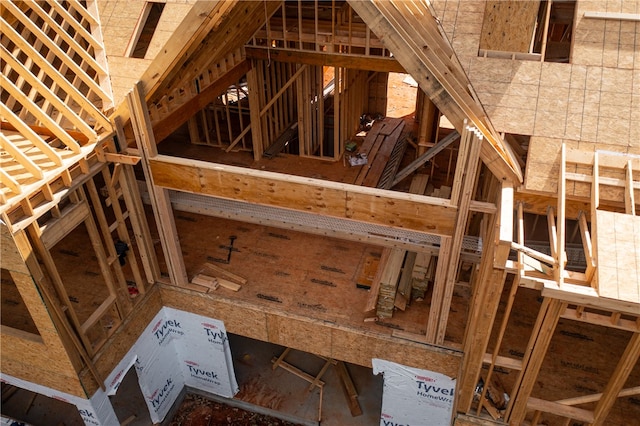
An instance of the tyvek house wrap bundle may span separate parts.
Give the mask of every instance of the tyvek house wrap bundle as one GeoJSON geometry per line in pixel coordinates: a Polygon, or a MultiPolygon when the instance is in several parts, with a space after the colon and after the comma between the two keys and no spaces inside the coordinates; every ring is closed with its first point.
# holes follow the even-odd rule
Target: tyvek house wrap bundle
{"type": "Polygon", "coordinates": [[[372,359],[373,373],[378,374],[383,373],[384,381],[380,426],[431,426],[450,425],[452,416],[454,395],[455,395],[455,379],[439,373],[410,367],[380,359],[372,359]]]}
{"type": "Polygon", "coordinates": [[[158,423],[162,421],[185,385],[225,397],[231,398],[238,392],[228,339],[224,325],[221,321],[171,308],[163,307],[105,382],[109,394],[113,395],[130,367],[135,364],[138,380],[153,422],[158,423]]]}

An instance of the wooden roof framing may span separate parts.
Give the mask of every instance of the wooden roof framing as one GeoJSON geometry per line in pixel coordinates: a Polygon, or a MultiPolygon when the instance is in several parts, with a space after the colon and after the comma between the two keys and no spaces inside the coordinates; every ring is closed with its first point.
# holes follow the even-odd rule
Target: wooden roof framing
{"type": "Polygon", "coordinates": [[[61,176],[67,184],[70,179],[69,169],[91,154],[96,144],[112,135],[112,126],[104,111],[112,107],[112,96],[96,13],[95,4],[84,5],[76,2],[3,2],[0,6],[0,24],[3,28],[0,49],[2,73],[0,79],[3,90],[0,105],[0,163],[1,169],[0,212],[5,213],[13,206],[30,198],[61,176]]]}
{"type": "Polygon", "coordinates": [[[484,140],[480,156],[493,174],[499,178],[522,182],[523,177],[515,155],[494,129],[482,106],[474,97],[470,83],[447,39],[440,30],[436,19],[427,4],[419,1],[388,1],[370,0],[349,2],[351,6],[377,35],[405,69],[412,75],[422,89],[460,133],[465,117],[483,133],[484,140]]]}
{"type": "MultiPolygon", "coordinates": [[[[494,129],[488,117],[473,95],[470,83],[428,5],[417,2],[398,2],[358,1],[347,3],[359,16],[358,21],[347,25],[363,26],[362,21],[366,24],[362,49],[370,49],[380,44],[394,55],[395,61],[382,57],[371,57],[379,61],[389,61],[390,70],[398,70],[398,64],[415,77],[421,87],[460,132],[466,118],[484,134],[481,157],[497,178],[521,182],[523,177],[515,155],[494,129]]],[[[218,79],[218,75],[208,69],[213,66],[217,69],[227,61],[226,57],[249,41],[252,36],[271,33],[262,27],[270,25],[271,16],[283,8],[283,2],[245,2],[228,1],[215,3],[198,2],[177,30],[177,36],[172,38],[141,79],[147,103],[150,107],[153,122],[157,122],[188,102],[193,101],[204,88],[198,86],[202,83],[211,84],[218,79]]],[[[128,111],[122,103],[114,114],[128,120],[128,111]]],[[[265,55],[261,48],[252,48],[252,55],[258,58],[265,55]]],[[[289,42],[286,31],[281,31],[282,42],[289,42]]],[[[298,34],[296,38],[306,40],[304,34],[298,34]]],[[[320,25],[316,17],[315,28],[320,25]]],[[[275,51],[281,58],[283,52],[275,51]]],[[[316,48],[314,53],[323,54],[316,48]]]]}

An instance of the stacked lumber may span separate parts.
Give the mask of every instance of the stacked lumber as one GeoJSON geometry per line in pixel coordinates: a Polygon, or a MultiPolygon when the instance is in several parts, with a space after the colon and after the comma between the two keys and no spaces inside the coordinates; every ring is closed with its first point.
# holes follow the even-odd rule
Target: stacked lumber
{"type": "Polygon", "coordinates": [[[412,273],[411,296],[414,300],[420,301],[424,299],[429,283],[433,279],[433,275],[435,268],[435,257],[434,257],[427,253],[417,253],[412,273]]]}
{"type": "Polygon", "coordinates": [[[378,300],[376,306],[376,315],[381,318],[391,318],[394,310],[398,282],[406,251],[399,249],[392,249],[389,256],[388,260],[384,266],[380,281],[378,296],[378,300]]]}
{"type": "Polygon", "coordinates": [[[401,119],[389,118],[383,120],[375,122],[358,151],[359,154],[366,154],[369,162],[363,166],[355,180],[354,184],[372,187],[377,187],[398,142],[405,142],[400,138],[404,129],[404,123],[401,119]]]}
{"type": "Polygon", "coordinates": [[[219,286],[236,292],[240,290],[242,286],[247,283],[247,280],[243,277],[226,270],[210,263],[205,263],[203,270],[213,271],[213,274],[198,273],[192,278],[191,283],[185,285],[185,288],[205,293],[218,289],[219,286]]]}

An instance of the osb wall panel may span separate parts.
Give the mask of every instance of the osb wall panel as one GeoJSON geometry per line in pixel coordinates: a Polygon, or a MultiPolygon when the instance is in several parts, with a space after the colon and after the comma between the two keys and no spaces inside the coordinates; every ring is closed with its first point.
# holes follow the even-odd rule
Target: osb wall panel
{"type": "MultiPolygon", "coordinates": [[[[447,0],[437,0],[433,6],[463,65],[479,98],[497,130],[503,132],[594,143],[589,149],[604,149],[640,155],[640,128],[636,124],[640,119],[640,30],[636,23],[584,18],[584,11],[632,13],[640,13],[640,3],[635,0],[578,1],[577,5],[572,64],[566,64],[477,57],[482,30],[478,22],[487,22],[485,7],[493,8],[493,3],[500,3],[499,7],[508,7],[510,2],[486,2],[447,0]]],[[[527,181],[527,187],[538,190],[543,188],[527,181]]],[[[547,157],[540,157],[536,162],[544,163],[547,157]]]]}
{"type": "Polygon", "coordinates": [[[636,35],[638,31],[636,23],[613,20],[593,19],[584,17],[584,12],[636,13],[640,13],[640,3],[636,0],[582,0],[577,2],[572,63],[586,65],[626,69],[638,69],[640,65],[640,41],[636,35]]]}
{"type": "Polygon", "coordinates": [[[193,1],[173,0],[167,0],[156,29],[144,59],[125,57],[126,50],[134,32],[140,16],[147,2],[140,1],[132,2],[128,0],[108,0],[97,2],[104,42],[104,46],[106,51],[115,104],[119,104],[126,94],[139,79],[160,50],[165,44],[193,5],[193,1]]]}
{"type": "MultiPolygon", "coordinates": [[[[540,137],[532,137],[529,146],[529,158],[526,169],[525,189],[536,191],[540,191],[557,194],[561,146],[563,142],[567,148],[576,149],[586,152],[593,152],[597,150],[612,152],[628,153],[627,147],[608,144],[593,143],[586,141],[579,141],[568,139],[563,139],[540,137]]],[[[566,190],[567,196],[589,201],[591,197],[591,185],[587,183],[568,181],[566,190]]],[[[600,199],[606,201],[613,201],[623,205],[624,199],[624,193],[622,188],[600,185],[600,199]]],[[[588,176],[592,176],[592,167],[587,165],[578,165],[568,162],[566,171],[570,173],[578,173],[588,176]]],[[[601,168],[599,175],[624,180],[625,176],[623,169],[616,170],[608,168],[601,168]]],[[[635,199],[638,200],[640,196],[640,190],[635,190],[635,199]]]]}
{"type": "Polygon", "coordinates": [[[28,274],[29,272],[16,246],[6,225],[0,223],[0,266],[5,269],[12,271],[16,271],[21,273],[28,274]]]}
{"type": "Polygon", "coordinates": [[[7,334],[2,334],[2,352],[1,363],[2,373],[64,392],[83,398],[87,397],[78,377],[69,361],[54,354],[47,345],[29,341],[7,334]]]}
{"type": "Polygon", "coordinates": [[[12,272],[13,279],[38,329],[42,343],[5,333],[1,335],[2,344],[1,359],[3,373],[28,381],[36,383],[74,395],[82,397],[87,397],[78,377],[74,365],[43,303],[30,275],[12,272]]]}
{"type": "Polygon", "coordinates": [[[264,341],[294,348],[368,367],[371,367],[371,358],[380,358],[419,368],[424,368],[442,373],[456,378],[460,365],[461,353],[394,338],[387,335],[342,327],[335,324],[289,314],[274,309],[270,310],[244,302],[220,297],[208,294],[193,293],[168,285],[161,285],[163,305],[222,320],[229,332],[264,341]]]}
{"type": "Polygon", "coordinates": [[[480,49],[528,53],[537,18],[540,2],[536,0],[530,0],[525,2],[517,0],[502,0],[500,1],[488,1],[486,5],[480,43],[480,49]]]}

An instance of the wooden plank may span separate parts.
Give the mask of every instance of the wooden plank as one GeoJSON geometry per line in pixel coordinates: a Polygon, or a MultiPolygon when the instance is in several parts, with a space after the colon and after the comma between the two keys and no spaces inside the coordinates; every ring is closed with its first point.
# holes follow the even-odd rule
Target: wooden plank
{"type": "Polygon", "coordinates": [[[22,192],[22,188],[20,184],[11,176],[3,169],[0,169],[0,175],[2,178],[2,183],[6,186],[13,192],[16,194],[21,194],[22,192]]]}
{"type": "Polygon", "coordinates": [[[358,401],[358,394],[352,379],[347,370],[345,363],[341,361],[338,361],[335,366],[337,374],[340,379],[341,386],[345,395],[352,416],[354,417],[362,415],[362,410],[358,401]]]}
{"type": "MultiPolygon", "coordinates": [[[[376,187],[378,183],[393,150],[401,135],[404,128],[404,123],[402,122],[398,124],[391,122],[389,126],[395,129],[392,134],[385,137],[377,153],[369,158],[370,165],[366,176],[362,183],[362,185],[370,187],[376,187]]],[[[386,124],[380,131],[379,135],[384,135],[383,131],[388,124],[386,124]]]]}
{"type": "Polygon", "coordinates": [[[23,108],[35,117],[54,133],[57,138],[72,151],[77,154],[80,152],[80,145],[59,125],[37,105],[23,94],[4,74],[0,74],[0,81],[7,92],[19,101],[23,108]]]}
{"type": "Polygon", "coordinates": [[[383,248],[382,254],[378,263],[378,268],[372,282],[371,287],[369,291],[369,295],[363,312],[369,312],[374,310],[376,306],[378,298],[379,291],[381,278],[385,267],[388,262],[390,254],[392,249],[388,248],[383,248]]]}
{"type": "Polygon", "coordinates": [[[47,74],[54,81],[85,111],[98,122],[100,126],[106,129],[110,129],[111,125],[109,121],[96,106],[91,103],[75,86],[71,84],[63,74],[59,70],[55,68],[32,46],[28,43],[9,25],[4,20],[0,18],[0,22],[3,28],[3,35],[7,35],[30,59],[42,69],[44,69],[47,74]]]}
{"type": "Polygon", "coordinates": [[[527,403],[527,409],[532,410],[536,410],[575,420],[591,424],[594,420],[594,413],[591,411],[565,405],[550,401],[548,401],[537,398],[530,397],[527,403]]]}
{"type": "Polygon", "coordinates": [[[159,143],[165,139],[186,122],[192,116],[212,102],[231,85],[240,80],[250,69],[250,63],[245,60],[236,65],[230,70],[218,78],[196,95],[172,111],[160,120],[153,123],[153,130],[156,142],[159,143]]]}
{"type": "Polygon", "coordinates": [[[514,186],[509,182],[503,182],[502,183],[499,208],[500,212],[498,226],[498,234],[497,236],[498,244],[494,252],[494,266],[498,268],[503,268],[507,261],[513,238],[513,221],[514,199],[514,186]]]}
{"type": "Polygon", "coordinates": [[[216,278],[212,277],[202,274],[198,274],[192,278],[191,283],[195,284],[199,286],[206,287],[212,290],[216,290],[219,286],[219,284],[216,278]]]}
{"type": "Polygon", "coordinates": [[[626,179],[625,190],[625,210],[627,214],[634,215],[636,214],[635,201],[634,189],[633,170],[633,164],[631,160],[629,160],[625,168],[626,179]]]}
{"type": "Polygon", "coordinates": [[[460,134],[455,130],[448,135],[415,160],[408,165],[402,170],[397,173],[391,186],[392,187],[396,185],[401,181],[443,150],[453,142],[459,138],[460,134]]]}
{"type": "Polygon", "coordinates": [[[593,278],[596,266],[597,266],[592,245],[592,238],[588,226],[585,214],[581,212],[578,218],[578,221],[581,234],[581,239],[583,246],[586,264],[586,270],[585,272],[588,282],[591,282],[592,278],[593,278]]]}
{"type": "Polygon", "coordinates": [[[56,108],[59,113],[72,123],[90,140],[95,141],[97,137],[95,130],[88,125],[85,121],[70,108],[68,108],[56,94],[52,92],[50,88],[46,86],[28,70],[26,69],[24,65],[13,57],[3,45],[0,50],[3,54],[3,56],[11,68],[35,89],[36,89],[39,95],[43,97],[56,108]]]}
{"type": "Polygon", "coordinates": [[[247,279],[239,275],[235,274],[220,267],[211,263],[204,263],[204,267],[213,271],[217,274],[220,274],[225,277],[229,279],[237,282],[243,285],[247,283],[247,279]]]}
{"type": "Polygon", "coordinates": [[[427,342],[435,343],[437,335],[440,317],[440,310],[445,293],[446,279],[448,264],[449,259],[451,255],[451,251],[452,237],[441,237],[440,250],[438,257],[432,297],[431,308],[429,312],[426,335],[427,342]]]}
{"type": "Polygon", "coordinates": [[[46,224],[41,227],[42,232],[41,237],[42,242],[47,249],[52,249],[55,244],[61,240],[87,218],[90,213],[90,209],[85,201],[71,205],[62,210],[60,217],[49,220],[46,224]]]}
{"type": "Polygon", "coordinates": [[[144,97],[141,91],[142,84],[138,82],[132,91],[127,96],[127,104],[132,112],[131,117],[137,144],[141,149],[143,170],[149,186],[154,215],[159,227],[164,230],[159,235],[164,252],[171,281],[174,285],[180,285],[188,282],[187,276],[168,193],[166,189],[156,187],[155,181],[155,175],[150,169],[149,161],[157,155],[157,148],[144,97]]]}
{"type": "Polygon", "coordinates": [[[458,205],[456,224],[454,233],[451,244],[451,253],[448,261],[447,274],[447,279],[440,309],[440,314],[438,329],[436,339],[436,344],[443,344],[446,335],[446,331],[453,293],[458,273],[458,269],[464,234],[466,232],[469,215],[469,208],[471,200],[474,196],[474,191],[477,180],[477,176],[480,160],[480,150],[482,143],[482,135],[470,134],[469,146],[467,154],[463,156],[467,160],[458,163],[457,169],[463,169],[462,182],[458,196],[451,195],[451,202],[458,205]]]}
{"type": "Polygon", "coordinates": [[[438,235],[451,235],[456,208],[448,205],[448,201],[435,198],[381,190],[311,178],[306,178],[195,160],[177,158],[160,155],[149,160],[155,184],[166,188],[272,206],[325,214],[330,216],[411,229],[438,235]]]}
{"type": "MultiPolygon", "coordinates": [[[[567,405],[580,405],[593,402],[598,402],[602,397],[604,393],[596,393],[596,394],[580,396],[556,401],[555,402],[560,404],[567,405]]],[[[623,397],[640,395],[640,386],[624,389],[619,392],[617,396],[618,398],[623,397]]]]}
{"type": "Polygon", "coordinates": [[[524,419],[532,390],[548,349],[552,337],[560,316],[568,304],[562,301],[545,297],[544,299],[535,324],[523,359],[523,367],[518,376],[505,416],[505,420],[511,423],[520,424],[524,419]]]}

